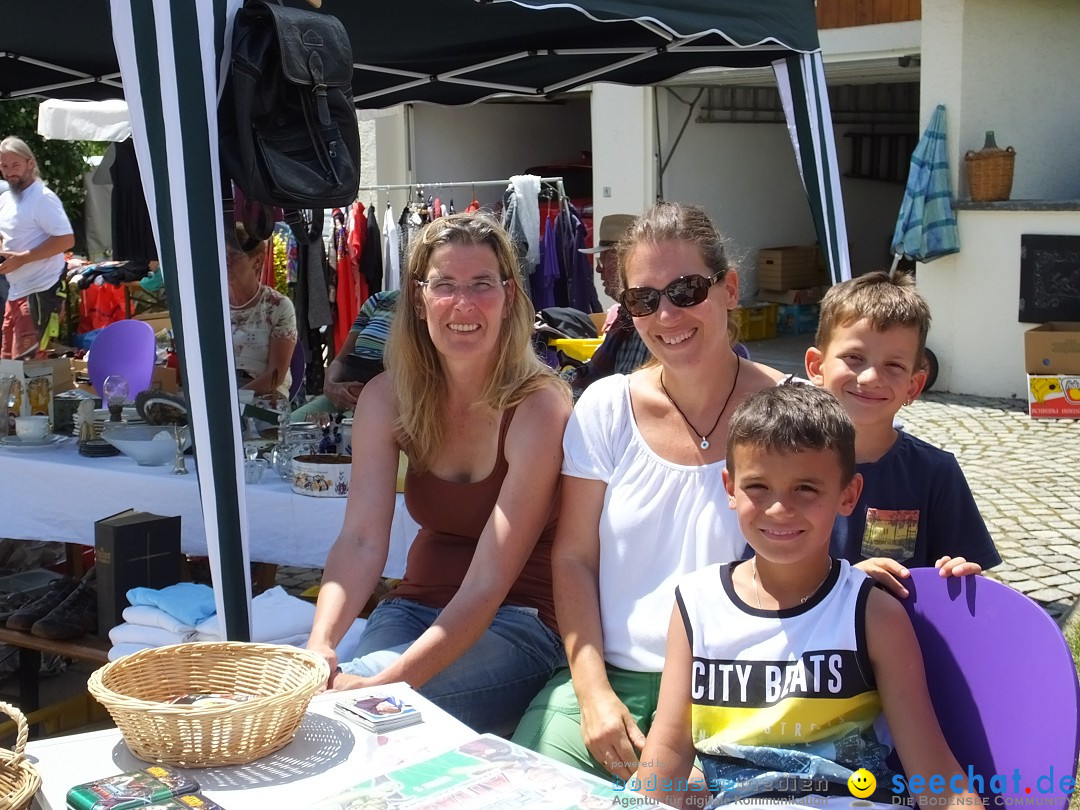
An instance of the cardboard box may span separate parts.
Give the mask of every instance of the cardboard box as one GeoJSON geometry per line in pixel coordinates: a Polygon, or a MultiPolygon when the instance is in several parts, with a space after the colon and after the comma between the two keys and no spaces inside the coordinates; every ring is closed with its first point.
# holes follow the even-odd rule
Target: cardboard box
{"type": "Polygon", "coordinates": [[[45,360],[21,361],[6,359],[0,361],[0,375],[12,375],[15,379],[8,402],[0,403],[0,408],[9,420],[9,432],[14,433],[13,417],[20,416],[42,414],[48,415],[51,424],[53,420],[52,394],[68,390],[72,387],[70,367],[68,358],[45,360]]]}
{"type": "Polygon", "coordinates": [[[817,249],[815,245],[806,246],[786,246],[760,249],[757,258],[758,284],[760,288],[781,291],[816,286],[820,281],[817,262],[817,249]]]}
{"type": "Polygon", "coordinates": [[[151,382],[151,388],[160,390],[171,393],[176,393],[180,391],[179,380],[179,376],[177,370],[163,365],[156,365],[153,374],[151,382]]]}
{"type": "Polygon", "coordinates": [[[1065,418],[1080,419],[1080,375],[1027,375],[1029,415],[1033,418],[1065,418]]]}
{"type": "Polygon", "coordinates": [[[89,381],[87,366],[87,360],[72,358],[69,363],[72,382],[72,388],[98,396],[98,394],[89,381]]]}
{"type": "MultiPolygon", "coordinates": [[[[156,388],[166,392],[175,393],[180,391],[178,370],[158,364],[154,367],[150,388],[156,388]]],[[[70,374],[72,382],[68,387],[91,393],[98,397],[98,393],[90,383],[87,371],[87,364],[85,360],[77,359],[70,359],[70,374]]]]}
{"type": "Polygon", "coordinates": [[[170,313],[166,311],[147,312],[136,315],[134,319],[145,321],[151,325],[154,330],[155,334],[157,334],[164,330],[172,330],[170,313]]]}
{"type": "Polygon", "coordinates": [[[98,596],[99,636],[106,638],[109,630],[123,621],[122,612],[129,604],[126,597],[128,590],[135,587],[164,588],[181,580],[180,517],[165,517],[132,510],[95,521],[95,558],[98,596]]]}
{"type": "Polygon", "coordinates": [[[1025,364],[1026,372],[1031,375],[1048,375],[1061,374],[1080,375],[1080,322],[1059,322],[1044,323],[1025,332],[1025,364]]]}

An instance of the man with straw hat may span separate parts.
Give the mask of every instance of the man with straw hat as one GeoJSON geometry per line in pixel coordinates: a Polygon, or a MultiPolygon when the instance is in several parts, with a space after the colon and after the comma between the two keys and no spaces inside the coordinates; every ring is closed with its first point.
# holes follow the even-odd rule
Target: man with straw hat
{"type": "MultiPolygon", "coordinates": [[[[608,311],[608,316],[601,330],[604,340],[587,363],[569,372],[566,377],[574,391],[575,399],[590,384],[596,380],[614,373],[628,374],[649,359],[650,355],[635,328],[631,316],[617,302],[608,311]]],[[[621,291],[619,260],[615,246],[636,220],[636,216],[625,214],[613,214],[602,217],[596,247],[580,249],[581,253],[596,255],[596,272],[600,275],[604,291],[609,297],[617,299],[621,291]]]]}

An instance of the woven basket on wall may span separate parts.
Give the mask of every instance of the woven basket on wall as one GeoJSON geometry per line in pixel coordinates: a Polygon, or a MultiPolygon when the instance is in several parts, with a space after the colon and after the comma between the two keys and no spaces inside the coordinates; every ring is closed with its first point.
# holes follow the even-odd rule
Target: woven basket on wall
{"type": "Polygon", "coordinates": [[[0,702],[0,711],[12,718],[17,726],[17,739],[13,750],[0,748],[0,810],[23,810],[28,807],[41,784],[40,776],[33,766],[25,759],[24,752],[28,737],[28,727],[26,719],[20,710],[8,703],[0,702]]]}
{"type": "Polygon", "coordinates": [[[291,741],[315,692],[325,684],[330,673],[327,661],[314,653],[291,646],[234,642],[195,642],[139,651],[96,670],[88,680],[88,692],[110,712],[133,755],[148,761],[187,767],[202,767],[245,764],[280,749],[291,741]],[[179,696],[194,693],[251,695],[247,701],[225,706],[174,705],[167,702],[179,696]]]}
{"type": "Polygon", "coordinates": [[[978,152],[969,150],[965,156],[971,199],[975,201],[1001,201],[1009,199],[1012,186],[1016,153],[1012,146],[1002,149],[997,147],[992,132],[987,132],[986,145],[978,152]]]}

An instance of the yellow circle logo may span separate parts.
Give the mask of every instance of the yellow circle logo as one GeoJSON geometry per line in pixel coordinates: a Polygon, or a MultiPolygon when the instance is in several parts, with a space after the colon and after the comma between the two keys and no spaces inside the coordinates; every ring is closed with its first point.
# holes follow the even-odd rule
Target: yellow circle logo
{"type": "Polygon", "coordinates": [[[859,769],[850,776],[847,783],[850,793],[857,798],[865,798],[871,795],[876,789],[876,778],[871,772],[865,769],[859,769]]]}

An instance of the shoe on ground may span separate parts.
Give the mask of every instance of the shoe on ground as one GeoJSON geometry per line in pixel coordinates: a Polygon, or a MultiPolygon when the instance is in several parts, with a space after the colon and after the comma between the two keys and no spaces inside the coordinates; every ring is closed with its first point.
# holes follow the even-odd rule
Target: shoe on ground
{"type": "Polygon", "coordinates": [[[0,621],[5,621],[13,613],[28,605],[34,598],[22,592],[7,592],[0,595],[0,621]]]}
{"type": "Polygon", "coordinates": [[[78,638],[85,634],[97,633],[98,621],[96,581],[91,569],[65,599],[50,612],[35,622],[29,631],[35,636],[55,640],[68,640],[78,638]]]}
{"type": "Polygon", "coordinates": [[[44,594],[35,600],[14,611],[7,617],[6,626],[10,629],[25,632],[29,632],[34,624],[61,604],[75,589],[80,582],[75,579],[66,577],[61,579],[55,579],[44,594]]]}

